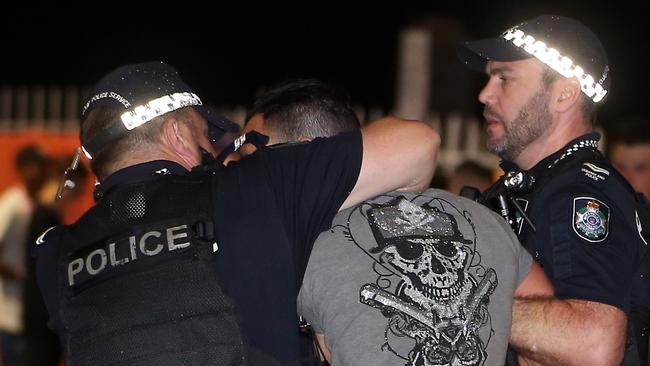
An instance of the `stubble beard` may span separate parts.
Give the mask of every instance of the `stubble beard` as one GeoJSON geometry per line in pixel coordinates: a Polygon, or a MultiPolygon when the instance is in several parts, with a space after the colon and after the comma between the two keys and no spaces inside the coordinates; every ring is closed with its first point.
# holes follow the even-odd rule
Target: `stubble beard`
{"type": "MultiPolygon", "coordinates": [[[[532,96],[520,111],[518,116],[510,122],[503,121],[504,134],[500,139],[493,136],[488,136],[487,145],[487,149],[492,153],[497,155],[505,160],[511,161],[516,159],[525,149],[528,145],[543,135],[547,130],[551,123],[551,115],[548,106],[548,92],[542,89],[532,96]]],[[[493,114],[489,109],[486,105],[486,112],[493,114]]]]}

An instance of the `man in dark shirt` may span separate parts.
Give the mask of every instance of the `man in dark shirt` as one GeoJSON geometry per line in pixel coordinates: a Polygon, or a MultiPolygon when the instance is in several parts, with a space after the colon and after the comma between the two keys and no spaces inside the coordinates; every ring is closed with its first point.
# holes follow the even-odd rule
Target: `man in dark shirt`
{"type": "MultiPolygon", "coordinates": [[[[357,130],[361,127],[358,119],[351,105],[350,96],[344,88],[313,79],[290,79],[264,89],[257,97],[247,113],[243,133],[254,131],[268,137],[267,145],[278,149],[286,144],[297,144],[307,142],[319,137],[330,137],[342,133],[357,130]]],[[[306,365],[319,364],[318,352],[313,334],[304,323],[300,333],[302,360],[302,364],[306,365]]],[[[246,143],[239,149],[237,155],[247,155],[256,150],[254,144],[246,143]]],[[[302,279],[305,268],[301,268],[298,278],[302,279]]]]}
{"type": "MultiPolygon", "coordinates": [[[[613,165],[628,181],[637,192],[644,195],[647,201],[650,197],[650,129],[648,129],[648,118],[640,115],[632,115],[619,119],[606,130],[608,156],[613,165]]],[[[646,253],[640,269],[632,298],[633,309],[630,315],[635,327],[637,346],[639,351],[641,364],[645,365],[650,359],[649,349],[650,327],[650,281],[648,277],[650,270],[650,256],[646,253]]],[[[650,202],[647,212],[650,216],[650,202]]]]}
{"type": "Polygon", "coordinates": [[[484,193],[482,199],[506,216],[524,245],[541,265],[552,282],[557,296],[563,300],[551,306],[550,302],[527,303],[528,307],[517,307],[528,300],[516,299],[513,311],[512,345],[525,356],[551,364],[618,364],[622,359],[626,336],[627,313],[630,307],[631,284],[637,267],[642,238],[635,215],[637,203],[632,189],[596,148],[599,137],[593,130],[596,107],[602,103],[609,90],[610,78],[606,53],[598,38],[579,21],[559,16],[544,15],[509,28],[500,37],[464,43],[458,50],[459,59],[469,68],[487,73],[489,79],[479,95],[487,125],[488,149],[501,157],[506,175],[484,193]],[[516,322],[520,318],[539,318],[537,322],[516,322]]]}
{"type": "Polygon", "coordinates": [[[440,137],[424,123],[385,118],[364,129],[305,144],[275,149],[260,148],[255,154],[217,171],[192,170],[201,164],[202,152],[215,153],[210,141],[237,126],[209,112],[172,67],[161,62],[122,66],[101,79],[82,111],[81,142],[100,183],[96,191],[97,205],[71,227],[57,227],[43,234],[37,247],[39,283],[50,315],[50,326],[60,334],[67,357],[79,362],[167,364],[207,362],[221,363],[210,357],[214,349],[231,342],[233,348],[218,354],[234,364],[253,363],[295,365],[299,359],[295,301],[299,286],[299,275],[317,235],[328,227],[336,211],[377,194],[394,189],[417,190],[425,187],[433,173],[434,159],[440,137]],[[174,253],[186,254],[184,261],[204,259],[200,244],[208,243],[213,253],[215,276],[225,296],[204,285],[213,279],[199,272],[189,275],[197,266],[164,267],[165,260],[178,260],[174,253]],[[216,319],[223,321],[233,333],[210,328],[216,319]],[[244,352],[237,348],[237,334],[243,339],[244,352]],[[178,211],[192,217],[189,221],[179,218],[178,211]],[[120,275],[131,276],[129,281],[119,281],[120,275]],[[109,293],[100,290],[114,282],[109,293]],[[228,318],[232,312],[236,318],[235,326],[228,318]],[[218,308],[223,318],[215,317],[214,308],[218,308]],[[380,174],[390,168],[395,174],[380,174]]]}

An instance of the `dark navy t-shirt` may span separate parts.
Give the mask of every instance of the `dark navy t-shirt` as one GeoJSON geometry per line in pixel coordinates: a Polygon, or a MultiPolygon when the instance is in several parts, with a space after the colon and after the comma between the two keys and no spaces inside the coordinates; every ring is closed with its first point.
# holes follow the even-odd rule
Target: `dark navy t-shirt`
{"type": "Polygon", "coordinates": [[[356,183],[361,163],[360,133],[356,132],[333,141],[317,139],[307,144],[282,146],[261,151],[242,161],[231,163],[223,175],[218,187],[216,216],[217,228],[217,242],[223,251],[217,260],[224,290],[235,302],[243,331],[251,345],[263,351],[280,350],[279,358],[284,362],[298,359],[298,335],[296,299],[312,246],[319,233],[329,228],[335,214],[356,183]]]}
{"type": "MultiPolygon", "coordinates": [[[[361,168],[362,144],[360,131],[355,131],[327,139],[316,139],[310,143],[289,145],[272,148],[263,148],[247,158],[231,164],[220,172],[214,190],[218,272],[224,291],[234,302],[244,338],[255,350],[271,355],[283,364],[297,366],[299,357],[296,299],[302,277],[313,243],[320,232],[330,227],[332,219],[355,185],[361,168]]],[[[38,259],[38,281],[50,315],[49,326],[61,334],[62,328],[58,314],[59,292],[57,285],[57,262],[61,229],[56,227],[39,240],[34,252],[38,259]]],[[[173,162],[157,161],[130,167],[117,172],[106,179],[100,189],[105,190],[118,184],[155,179],[157,174],[183,174],[184,170],[173,162]]]]}

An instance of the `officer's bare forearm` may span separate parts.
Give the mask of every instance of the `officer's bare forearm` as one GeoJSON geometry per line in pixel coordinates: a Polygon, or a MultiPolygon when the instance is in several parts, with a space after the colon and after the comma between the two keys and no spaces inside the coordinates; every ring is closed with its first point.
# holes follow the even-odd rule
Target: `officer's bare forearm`
{"type": "Polygon", "coordinates": [[[511,345],[524,356],[542,364],[557,365],[619,365],[623,355],[625,341],[627,317],[620,309],[604,304],[579,300],[562,300],[551,298],[518,297],[514,301],[511,341],[511,345]]]}

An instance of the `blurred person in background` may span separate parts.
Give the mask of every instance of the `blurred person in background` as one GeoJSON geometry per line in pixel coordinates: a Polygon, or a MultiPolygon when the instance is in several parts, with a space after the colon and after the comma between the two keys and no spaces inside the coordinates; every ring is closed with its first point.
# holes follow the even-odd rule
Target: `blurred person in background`
{"type": "Polygon", "coordinates": [[[82,195],[87,194],[85,182],[89,175],[85,166],[81,164],[75,169],[70,171],[65,177],[69,182],[60,199],[57,195],[62,175],[74,157],[70,157],[52,158],[46,170],[46,180],[37,194],[27,233],[27,241],[25,247],[27,251],[26,258],[26,274],[24,283],[22,320],[24,345],[20,365],[25,366],[54,366],[59,364],[62,358],[62,353],[57,335],[47,327],[48,313],[38,288],[36,276],[36,260],[30,253],[39,240],[39,236],[49,228],[62,224],[62,218],[69,205],[82,195]]]}
{"type": "Polygon", "coordinates": [[[637,192],[643,193],[647,199],[650,199],[650,118],[637,115],[622,119],[606,129],[607,149],[610,160],[616,169],[624,176],[637,192]]]}
{"type": "Polygon", "coordinates": [[[44,151],[35,145],[28,145],[18,151],[15,161],[15,167],[20,179],[19,183],[7,189],[0,197],[0,332],[1,336],[0,349],[2,364],[6,366],[18,365],[20,355],[22,347],[20,335],[22,328],[22,287],[25,276],[25,249],[28,233],[28,228],[38,193],[46,180],[48,159],[44,151]]]}
{"type": "MultiPolygon", "coordinates": [[[[650,199],[650,129],[648,125],[650,118],[639,115],[634,115],[619,120],[607,129],[607,149],[611,163],[628,181],[637,192],[644,195],[644,201],[650,199]]],[[[636,290],[633,294],[633,304],[638,304],[633,307],[631,316],[636,327],[635,331],[639,350],[641,357],[641,362],[650,362],[650,310],[647,302],[643,304],[643,294],[650,294],[650,282],[648,278],[650,271],[650,257],[647,252],[641,264],[640,272],[637,278],[636,290]]]]}
{"type": "Polygon", "coordinates": [[[473,187],[482,192],[491,186],[493,182],[491,170],[476,162],[469,160],[467,160],[458,165],[452,172],[447,179],[447,185],[445,189],[455,194],[460,194],[462,188],[465,186],[473,187]]]}

